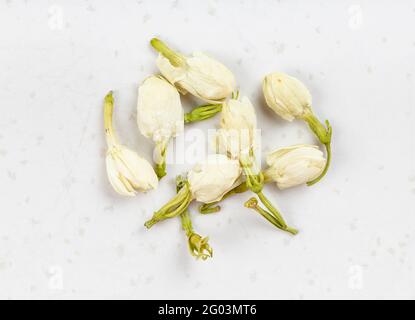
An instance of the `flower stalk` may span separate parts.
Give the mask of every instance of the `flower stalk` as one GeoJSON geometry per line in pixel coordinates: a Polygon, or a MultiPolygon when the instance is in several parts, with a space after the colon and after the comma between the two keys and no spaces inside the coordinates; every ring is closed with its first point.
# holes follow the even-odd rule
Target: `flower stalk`
{"type": "Polygon", "coordinates": [[[310,128],[322,144],[325,146],[327,154],[327,160],[324,169],[320,175],[316,178],[311,181],[307,182],[307,186],[312,186],[321,180],[327,173],[331,163],[332,154],[331,150],[332,128],[328,120],[325,121],[326,126],[324,126],[312,112],[306,112],[303,118],[308,124],[310,128]]]}
{"type": "Polygon", "coordinates": [[[276,227],[282,230],[290,233],[294,235],[298,234],[298,230],[295,229],[287,226],[288,225],[281,224],[281,220],[278,219],[272,214],[260,207],[256,198],[253,197],[244,203],[245,207],[255,210],[257,212],[276,227]]]}
{"type": "Polygon", "coordinates": [[[111,91],[105,96],[104,101],[104,124],[106,139],[108,147],[108,148],[112,148],[118,144],[117,139],[115,135],[112,120],[114,107],[114,103],[113,92],[111,91]]]}

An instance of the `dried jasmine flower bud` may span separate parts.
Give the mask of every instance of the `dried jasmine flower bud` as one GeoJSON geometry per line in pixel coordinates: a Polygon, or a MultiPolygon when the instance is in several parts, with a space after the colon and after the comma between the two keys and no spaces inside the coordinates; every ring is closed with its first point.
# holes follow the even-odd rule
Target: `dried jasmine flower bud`
{"type": "Polygon", "coordinates": [[[266,161],[269,167],[264,173],[265,179],[275,181],[277,185],[280,189],[284,189],[303,184],[316,179],[321,174],[325,167],[326,163],[323,153],[317,146],[311,145],[295,145],[289,147],[281,148],[268,154],[266,161]]]}
{"type": "Polygon", "coordinates": [[[166,176],[166,149],[171,138],[175,137],[184,131],[184,114],[179,94],[174,86],[161,77],[155,76],[150,76],[142,83],[138,90],[137,117],[137,121],[140,132],[145,136],[153,140],[156,145],[154,149],[154,159],[156,163],[156,172],[159,178],[166,176]]]}
{"type": "Polygon", "coordinates": [[[117,193],[126,196],[134,196],[137,191],[145,191],[157,188],[158,184],[158,179],[152,167],[148,161],[138,155],[138,154],[119,143],[115,135],[112,123],[112,118],[114,103],[112,92],[109,92],[105,98],[104,103],[104,121],[107,145],[108,149],[106,159],[106,166],[108,178],[112,186],[117,193]]]}
{"type": "Polygon", "coordinates": [[[214,59],[202,53],[197,52],[188,57],[172,50],[164,43],[158,39],[154,38],[151,41],[151,45],[160,53],[156,63],[164,77],[170,81],[174,85],[184,94],[188,92],[193,95],[209,103],[217,104],[222,102],[234,91],[236,84],[234,76],[230,70],[214,59]]]}

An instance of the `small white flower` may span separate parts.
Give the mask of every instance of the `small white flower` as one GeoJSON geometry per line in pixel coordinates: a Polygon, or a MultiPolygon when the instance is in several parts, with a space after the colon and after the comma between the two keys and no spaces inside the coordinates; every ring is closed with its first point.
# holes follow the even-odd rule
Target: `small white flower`
{"type": "Polygon", "coordinates": [[[266,76],[263,81],[263,91],[266,102],[269,107],[280,116],[286,120],[291,121],[297,118],[302,118],[307,113],[311,112],[311,108],[312,98],[310,93],[303,83],[297,79],[283,73],[276,72],[266,76]]]}
{"type": "Polygon", "coordinates": [[[214,146],[219,153],[223,153],[233,159],[239,159],[244,155],[248,156],[254,151],[255,143],[255,132],[257,124],[255,110],[250,100],[246,97],[242,97],[240,100],[232,99],[224,102],[221,115],[220,125],[220,129],[215,137],[214,146]]]}
{"type": "Polygon", "coordinates": [[[159,168],[158,173],[159,177],[165,175],[164,169],[165,165],[165,154],[166,148],[170,139],[183,132],[184,126],[184,114],[180,99],[180,96],[175,87],[161,77],[155,76],[149,76],[142,84],[138,90],[137,117],[137,121],[140,132],[145,136],[151,139],[155,142],[156,146],[154,150],[154,159],[159,168]]]}
{"type": "Polygon", "coordinates": [[[220,201],[225,194],[240,183],[241,169],[238,160],[229,160],[226,156],[217,154],[210,154],[205,161],[196,165],[193,169],[189,171],[187,178],[193,198],[200,202],[209,203],[220,201]]]}
{"type": "Polygon", "coordinates": [[[282,148],[272,152],[267,157],[267,163],[269,167],[265,172],[266,177],[275,181],[280,189],[284,189],[306,183],[314,179],[319,176],[325,167],[326,163],[323,153],[317,146],[309,145],[296,145],[294,146],[282,148]]]}
{"type": "Polygon", "coordinates": [[[184,94],[188,92],[193,95],[209,103],[218,103],[222,102],[234,91],[236,84],[234,76],[230,70],[214,59],[202,53],[198,52],[189,57],[180,54],[173,51],[158,39],[152,39],[151,43],[156,50],[160,52],[159,56],[156,63],[164,77],[170,81],[174,85],[184,94]]]}
{"type": "Polygon", "coordinates": [[[106,158],[106,165],[108,177],[111,184],[116,192],[122,195],[129,196],[134,196],[137,191],[146,191],[157,188],[158,184],[158,178],[149,162],[138,155],[138,154],[122,145],[116,145],[108,150],[106,158]]]}
{"type": "Polygon", "coordinates": [[[137,191],[146,191],[157,188],[158,184],[158,178],[149,162],[141,157],[135,152],[120,144],[119,143],[115,135],[112,123],[112,116],[114,103],[111,91],[105,98],[104,105],[104,122],[108,149],[106,159],[106,167],[109,180],[112,186],[117,193],[127,196],[134,196],[137,191]]]}

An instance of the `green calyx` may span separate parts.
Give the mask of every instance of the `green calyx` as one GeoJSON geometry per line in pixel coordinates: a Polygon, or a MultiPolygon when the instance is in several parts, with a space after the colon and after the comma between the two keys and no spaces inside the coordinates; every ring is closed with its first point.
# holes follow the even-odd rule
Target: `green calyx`
{"type": "Polygon", "coordinates": [[[188,237],[188,242],[189,250],[192,255],[198,259],[207,260],[205,259],[213,257],[213,251],[211,247],[209,246],[208,242],[209,238],[207,237],[203,238],[199,235],[195,233],[193,233],[188,237]]]}
{"type": "Polygon", "coordinates": [[[184,122],[186,123],[190,123],[205,120],[211,118],[217,114],[218,113],[222,111],[222,104],[205,104],[207,105],[202,105],[195,108],[190,112],[185,114],[184,117],[184,122]]]}
{"type": "Polygon", "coordinates": [[[156,163],[155,170],[155,172],[159,180],[165,176],[167,174],[166,169],[166,156],[167,142],[159,142],[156,146],[156,152],[160,154],[158,154],[158,159],[159,157],[161,161],[160,163],[156,163]]]}
{"type": "Polygon", "coordinates": [[[171,64],[175,67],[182,67],[186,65],[185,59],[181,54],[177,53],[169,48],[165,43],[160,40],[156,38],[152,38],[154,39],[151,39],[150,43],[154,49],[160,53],[166,58],[168,59],[171,64]]]}
{"type": "Polygon", "coordinates": [[[261,192],[263,188],[264,184],[264,176],[262,172],[257,173],[259,174],[254,174],[252,170],[253,164],[252,158],[248,160],[240,160],[241,166],[246,176],[246,185],[248,189],[257,194],[261,192]]]}
{"type": "Polygon", "coordinates": [[[166,164],[164,160],[161,164],[156,164],[155,168],[155,172],[159,180],[165,176],[167,174],[166,169],[166,164]]]}
{"type": "Polygon", "coordinates": [[[176,196],[172,199],[165,205],[159,210],[153,214],[153,217],[144,224],[147,228],[151,228],[152,226],[160,221],[178,216],[179,215],[186,211],[192,199],[189,183],[186,181],[183,183],[183,187],[179,191],[176,196]]]}
{"type": "Polygon", "coordinates": [[[318,182],[327,174],[331,161],[332,155],[331,148],[332,132],[332,128],[328,120],[325,121],[325,125],[322,124],[312,112],[307,112],[303,118],[308,124],[310,128],[314,133],[321,143],[325,146],[327,154],[327,159],[325,167],[322,172],[318,177],[311,181],[307,182],[307,186],[312,186],[318,182]]]}

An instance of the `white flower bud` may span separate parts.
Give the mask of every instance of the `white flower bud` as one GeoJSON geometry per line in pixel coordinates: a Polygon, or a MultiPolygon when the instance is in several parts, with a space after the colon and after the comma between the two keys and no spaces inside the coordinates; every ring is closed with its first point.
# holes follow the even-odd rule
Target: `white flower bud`
{"type": "Polygon", "coordinates": [[[147,160],[141,158],[138,154],[119,143],[114,131],[112,120],[114,101],[112,92],[109,92],[104,99],[104,125],[108,149],[106,159],[106,164],[107,174],[110,182],[115,191],[122,195],[129,196],[134,196],[137,191],[145,191],[157,188],[158,184],[158,178],[152,167],[147,160]]]}
{"type": "Polygon", "coordinates": [[[152,139],[154,142],[167,141],[172,137],[174,137],[183,132],[184,126],[184,114],[179,95],[174,86],[161,77],[155,76],[150,76],[144,80],[138,90],[137,117],[138,126],[141,133],[148,138],[152,139]]]}
{"type": "Polygon", "coordinates": [[[204,162],[196,165],[193,169],[189,171],[187,178],[193,198],[200,202],[209,203],[220,201],[225,194],[239,184],[239,180],[241,173],[241,168],[237,160],[229,160],[226,156],[217,154],[210,154],[204,162]]]}
{"type": "Polygon", "coordinates": [[[195,52],[191,57],[183,57],[183,63],[178,66],[174,66],[167,58],[160,54],[156,62],[159,69],[163,76],[173,84],[183,93],[187,92],[209,103],[219,103],[231,95],[235,88],[236,84],[234,76],[231,71],[222,64],[202,53],[195,52]]]}
{"type": "Polygon", "coordinates": [[[306,183],[314,179],[319,176],[325,167],[326,163],[326,160],[317,146],[309,145],[296,145],[294,146],[282,148],[270,153],[267,157],[267,163],[269,167],[265,172],[266,177],[275,181],[280,189],[284,189],[306,183]]]}
{"type": "Polygon", "coordinates": [[[129,196],[134,196],[137,191],[146,191],[157,188],[158,184],[158,178],[149,162],[141,157],[136,153],[124,146],[120,145],[116,145],[109,149],[107,153],[106,160],[107,175],[112,186],[118,194],[129,196]]]}
{"type": "Polygon", "coordinates": [[[250,100],[246,97],[242,97],[240,100],[232,99],[224,102],[221,115],[220,126],[221,128],[215,137],[214,146],[219,153],[223,153],[233,159],[240,159],[241,156],[250,154],[254,150],[255,144],[255,132],[257,124],[255,110],[250,100]]]}
{"type": "Polygon", "coordinates": [[[183,132],[184,128],[184,114],[180,99],[180,96],[176,88],[163,78],[156,76],[149,76],[142,84],[138,90],[137,117],[137,121],[140,132],[145,136],[153,140],[156,144],[154,151],[154,160],[157,165],[157,174],[161,177],[165,175],[165,162],[166,150],[169,140],[174,137],[183,132]]]}
{"type": "Polygon", "coordinates": [[[295,78],[282,73],[276,72],[266,76],[263,81],[263,92],[267,105],[280,116],[286,120],[291,121],[297,118],[301,118],[311,111],[312,98],[310,93],[303,83],[295,78]]]}

